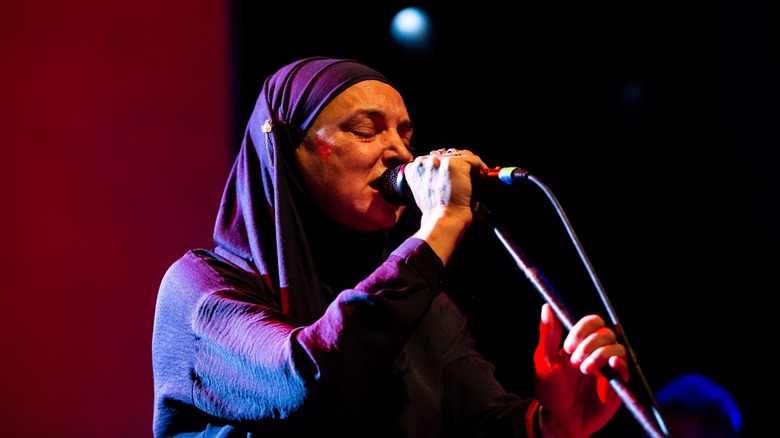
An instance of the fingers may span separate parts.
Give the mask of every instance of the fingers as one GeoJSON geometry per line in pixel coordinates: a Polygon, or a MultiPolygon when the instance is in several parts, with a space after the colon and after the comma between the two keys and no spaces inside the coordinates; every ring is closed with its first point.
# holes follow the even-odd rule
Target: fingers
{"type": "Polygon", "coordinates": [[[404,173],[417,205],[423,213],[433,213],[440,216],[447,213],[444,209],[452,208],[466,210],[455,214],[471,223],[472,216],[472,175],[479,169],[487,167],[479,156],[473,154],[469,151],[453,149],[438,149],[430,152],[430,154],[416,157],[412,165],[405,168],[404,173]]]}
{"type": "Polygon", "coordinates": [[[610,367],[617,371],[621,377],[626,383],[629,379],[629,366],[624,352],[623,356],[617,355],[611,356],[608,362],[610,367]]]}
{"type": "Polygon", "coordinates": [[[444,155],[461,156],[463,152],[459,150],[454,148],[449,148],[447,149],[442,148],[434,150],[433,150],[429,152],[429,155],[444,155]]]}
{"type": "Polygon", "coordinates": [[[604,321],[599,315],[589,315],[579,320],[572,328],[564,342],[564,350],[571,355],[571,364],[578,367],[584,374],[595,374],[603,367],[607,365],[613,366],[620,373],[622,377],[627,378],[626,349],[624,345],[618,343],[616,334],[613,330],[606,326],[604,321]]]}
{"type": "Polygon", "coordinates": [[[563,347],[567,353],[573,354],[576,347],[586,340],[586,338],[594,333],[601,331],[601,334],[605,336],[603,340],[607,345],[616,342],[616,335],[606,327],[604,320],[599,315],[589,315],[582,318],[575,323],[565,341],[563,347]]]}
{"type": "Polygon", "coordinates": [[[467,182],[470,181],[469,175],[472,171],[487,167],[480,157],[467,150],[451,148],[447,149],[442,148],[430,151],[428,155],[423,155],[416,157],[413,161],[417,167],[425,167],[430,170],[435,170],[440,168],[458,172],[458,168],[467,182]]]}
{"type": "Polygon", "coordinates": [[[473,155],[471,151],[466,149],[446,148],[448,149],[442,148],[438,148],[440,149],[431,150],[428,155],[445,155],[456,156],[473,155]]]}
{"type": "MultiPolygon", "coordinates": [[[[611,328],[607,327],[603,319],[597,315],[588,315],[576,322],[567,335],[563,343],[563,353],[569,354],[569,360],[572,365],[579,368],[583,374],[597,374],[603,367],[608,365],[616,370],[624,380],[628,378],[627,350],[624,345],[618,343],[616,334],[611,328]]],[[[563,334],[562,324],[553,311],[549,304],[545,303],[542,307],[540,327],[540,338],[534,357],[538,372],[544,373],[545,369],[553,366],[560,357],[560,344],[563,334]]]]}
{"type": "Polygon", "coordinates": [[[452,148],[440,148],[438,149],[432,150],[426,155],[419,156],[414,160],[418,166],[422,166],[424,162],[431,162],[434,167],[438,167],[441,162],[437,160],[447,160],[454,159],[458,160],[462,159],[470,164],[472,169],[480,169],[488,166],[476,155],[469,150],[452,148]]]}

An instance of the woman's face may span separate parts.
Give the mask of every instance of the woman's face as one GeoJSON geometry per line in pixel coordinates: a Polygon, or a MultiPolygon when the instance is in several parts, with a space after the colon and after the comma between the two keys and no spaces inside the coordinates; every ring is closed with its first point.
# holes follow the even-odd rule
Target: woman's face
{"type": "Polygon", "coordinates": [[[368,80],[352,85],[331,101],[316,118],[301,144],[296,150],[296,156],[308,193],[317,205],[334,220],[355,229],[369,231],[388,228],[394,225],[404,209],[386,202],[378,190],[378,180],[386,169],[411,161],[410,143],[413,127],[401,96],[394,88],[380,81],[368,80]]]}

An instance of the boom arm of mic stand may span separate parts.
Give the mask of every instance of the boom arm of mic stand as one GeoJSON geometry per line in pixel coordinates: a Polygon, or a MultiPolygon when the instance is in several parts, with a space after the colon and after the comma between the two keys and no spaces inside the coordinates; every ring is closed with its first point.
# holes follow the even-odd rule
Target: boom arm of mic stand
{"type": "MultiPolygon", "coordinates": [[[[489,211],[483,203],[479,202],[475,204],[474,213],[478,220],[492,228],[498,238],[533,285],[551,307],[566,329],[570,330],[576,322],[561,299],[544,277],[534,265],[490,215],[489,211]]],[[[599,371],[608,379],[611,386],[621,399],[623,403],[651,438],[663,438],[667,435],[662,434],[653,421],[646,413],[646,409],[641,405],[622,379],[611,367],[605,366],[599,371]]]]}

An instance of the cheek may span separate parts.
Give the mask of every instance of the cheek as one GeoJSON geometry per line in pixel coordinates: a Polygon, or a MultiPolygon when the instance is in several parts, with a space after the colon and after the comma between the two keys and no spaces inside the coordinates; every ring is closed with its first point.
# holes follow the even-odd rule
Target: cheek
{"type": "Polygon", "coordinates": [[[315,145],[316,151],[319,156],[321,160],[327,160],[330,156],[332,152],[333,144],[320,137],[315,138],[315,145]]]}

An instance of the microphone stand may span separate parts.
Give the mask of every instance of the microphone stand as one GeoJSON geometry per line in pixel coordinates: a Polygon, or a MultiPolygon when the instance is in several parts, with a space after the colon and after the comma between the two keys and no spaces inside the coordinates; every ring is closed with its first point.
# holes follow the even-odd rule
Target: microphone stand
{"type": "MultiPolygon", "coordinates": [[[[485,205],[477,201],[474,208],[474,214],[480,222],[492,228],[498,238],[533,285],[551,307],[566,329],[570,330],[576,322],[559,296],[544,277],[495,220],[485,205]]],[[[656,425],[647,414],[645,409],[628,388],[622,378],[609,366],[605,366],[600,371],[609,381],[611,386],[648,435],[652,438],[660,438],[669,437],[668,433],[663,435],[656,425]]],[[[656,417],[659,423],[664,425],[657,408],[656,417]]],[[[617,326],[616,331],[625,341],[625,336],[617,326]]],[[[523,177],[530,179],[535,179],[526,172],[523,177]]],[[[624,344],[629,352],[632,352],[626,341],[624,344]]],[[[640,371],[640,378],[646,383],[640,371]]],[[[648,390],[650,396],[653,401],[652,392],[648,390]]]]}

